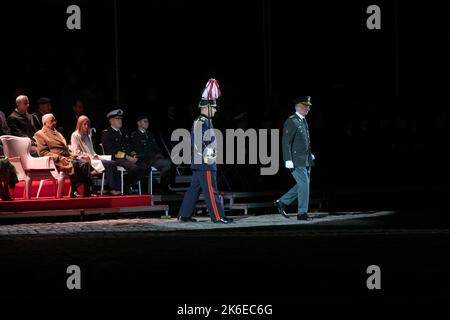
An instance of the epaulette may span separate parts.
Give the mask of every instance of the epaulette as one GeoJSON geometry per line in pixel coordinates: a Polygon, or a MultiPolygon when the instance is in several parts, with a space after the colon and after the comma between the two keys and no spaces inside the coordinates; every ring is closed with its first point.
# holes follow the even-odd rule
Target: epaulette
{"type": "Polygon", "coordinates": [[[208,119],[202,115],[200,115],[194,120],[197,121],[201,121],[202,123],[206,121],[208,119]]]}

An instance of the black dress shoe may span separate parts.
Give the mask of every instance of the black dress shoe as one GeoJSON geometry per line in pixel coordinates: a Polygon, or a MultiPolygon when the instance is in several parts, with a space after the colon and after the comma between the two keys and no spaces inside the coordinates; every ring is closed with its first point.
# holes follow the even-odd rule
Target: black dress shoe
{"type": "Polygon", "coordinates": [[[280,200],[276,200],[275,199],[274,204],[277,208],[279,213],[284,217],[289,219],[289,217],[285,211],[284,208],[286,207],[280,200]]]}
{"type": "Polygon", "coordinates": [[[194,218],[190,217],[186,217],[178,216],[178,220],[181,222],[196,222],[198,221],[194,218]]]}
{"type": "Polygon", "coordinates": [[[126,195],[140,194],[139,193],[139,189],[138,189],[131,187],[129,188],[125,191],[126,195]]]}
{"type": "Polygon", "coordinates": [[[71,198],[79,198],[84,197],[76,191],[74,193],[73,191],[70,195],[71,198]]]}
{"type": "Polygon", "coordinates": [[[234,219],[232,218],[226,217],[224,217],[218,220],[213,220],[214,223],[221,223],[226,224],[235,222],[234,221],[234,219]]]}
{"type": "Polygon", "coordinates": [[[301,213],[303,214],[298,214],[297,216],[297,220],[309,221],[314,220],[306,213],[301,213]]]}

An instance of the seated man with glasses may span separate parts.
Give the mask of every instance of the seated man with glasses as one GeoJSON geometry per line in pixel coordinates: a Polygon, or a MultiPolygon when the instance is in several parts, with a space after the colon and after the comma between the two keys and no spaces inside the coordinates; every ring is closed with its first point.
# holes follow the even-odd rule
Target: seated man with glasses
{"type": "Polygon", "coordinates": [[[37,144],[37,148],[40,156],[50,156],[54,161],[57,168],[61,171],[66,172],[69,176],[71,183],[71,197],[77,198],[82,196],[77,191],[78,184],[82,183],[84,187],[84,196],[87,197],[91,196],[91,190],[92,182],[90,177],[91,173],[91,167],[89,163],[89,159],[84,157],[78,157],[72,154],[68,147],[65,138],[56,129],[56,119],[53,114],[49,113],[42,116],[42,121],[43,125],[42,129],[36,132],[35,137],[37,144]]]}

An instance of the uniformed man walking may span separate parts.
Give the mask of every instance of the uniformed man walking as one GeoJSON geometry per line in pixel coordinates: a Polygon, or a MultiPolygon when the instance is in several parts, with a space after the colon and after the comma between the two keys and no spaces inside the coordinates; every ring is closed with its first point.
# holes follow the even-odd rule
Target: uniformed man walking
{"type": "Polygon", "coordinates": [[[306,116],[310,109],[311,104],[310,100],[311,96],[303,96],[294,100],[296,112],[285,121],[283,129],[282,142],[283,157],[286,168],[290,169],[292,175],[297,183],[293,187],[279,199],[274,202],[280,214],[287,218],[289,218],[284,209],[296,199],[298,200],[298,209],[297,220],[312,220],[308,213],[310,189],[310,174],[311,168],[314,164],[314,157],[311,151],[309,132],[306,116]]]}
{"type": "Polygon", "coordinates": [[[218,107],[215,99],[202,99],[199,104],[200,114],[194,121],[191,131],[192,161],[191,165],[192,173],[192,178],[190,186],[185,195],[179,211],[178,218],[180,222],[195,222],[197,219],[191,218],[201,191],[204,195],[205,199],[212,222],[219,223],[231,223],[234,219],[226,217],[218,194],[216,177],[217,169],[215,151],[216,143],[211,120],[214,116],[218,107]]]}

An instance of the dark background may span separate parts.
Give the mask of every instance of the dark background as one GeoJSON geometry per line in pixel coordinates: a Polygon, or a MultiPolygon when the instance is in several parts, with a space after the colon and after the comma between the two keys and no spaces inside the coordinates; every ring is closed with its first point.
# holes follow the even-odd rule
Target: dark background
{"type": "MultiPolygon", "coordinates": [[[[0,102],[1,110],[8,114],[13,110],[15,88],[23,88],[31,100],[33,111],[37,97],[47,96],[53,99],[53,109],[61,123],[70,114],[72,99],[82,98],[96,128],[107,127],[105,114],[117,106],[125,110],[125,125],[134,130],[134,117],[142,111],[150,115],[152,129],[158,134],[166,129],[165,115],[169,106],[175,106],[180,126],[189,127],[195,113],[201,90],[209,78],[216,77],[222,89],[221,110],[215,121],[218,128],[248,127],[259,128],[281,128],[284,120],[293,110],[292,99],[300,95],[311,95],[313,104],[309,118],[313,151],[317,159],[312,181],[313,197],[323,198],[332,210],[355,207],[385,208],[442,206],[442,198],[448,190],[445,150],[448,114],[448,72],[449,34],[444,9],[436,4],[399,1],[362,1],[356,2],[306,1],[302,2],[261,0],[241,1],[63,1],[17,1],[7,4],[0,14],[0,32],[2,40],[0,102]],[[382,30],[368,30],[366,9],[371,3],[381,6],[382,30]],[[75,3],[81,7],[81,30],[67,30],[66,7],[75,3]],[[232,119],[243,112],[248,112],[241,122],[232,119]],[[118,69],[115,63],[115,44],[118,48],[118,69]],[[117,3],[117,21],[113,17],[117,3]],[[344,195],[354,195],[353,201],[344,195]],[[115,43],[115,25],[118,31],[115,43]]],[[[256,166],[243,169],[236,166],[223,166],[233,190],[286,189],[293,181],[283,168],[276,177],[261,177],[256,166]]]]}
{"type": "MultiPolygon", "coordinates": [[[[53,99],[54,111],[60,121],[70,115],[72,98],[81,97],[97,128],[106,127],[105,113],[119,106],[125,110],[125,124],[132,130],[134,116],[143,111],[150,115],[152,128],[157,134],[166,128],[165,114],[169,106],[175,106],[181,126],[190,127],[201,90],[209,78],[216,77],[222,89],[221,110],[215,122],[220,129],[246,126],[256,128],[280,128],[285,118],[293,112],[292,97],[311,94],[313,104],[308,120],[317,165],[312,176],[312,198],[322,200],[322,210],[384,209],[406,209],[391,218],[333,226],[301,226],[285,230],[278,228],[224,232],[102,234],[4,237],[0,240],[2,299],[70,299],[70,312],[88,305],[75,300],[102,299],[106,302],[95,305],[105,311],[126,308],[128,314],[141,307],[152,317],[159,308],[166,315],[175,315],[176,306],[186,303],[201,305],[228,303],[274,304],[275,317],[288,319],[287,314],[305,315],[307,310],[336,312],[332,302],[340,302],[347,315],[365,300],[371,304],[359,314],[373,314],[385,299],[404,311],[427,306],[427,301],[449,299],[448,205],[448,164],[447,153],[449,27],[446,7],[429,1],[263,1],[117,1],[119,70],[115,64],[114,1],[51,1],[17,1],[2,4],[0,12],[0,109],[7,114],[14,108],[13,88],[23,87],[34,107],[37,97],[47,96],[53,99]],[[79,263],[83,271],[83,292],[66,291],[66,266],[79,263]],[[372,292],[365,288],[366,266],[377,263],[383,270],[382,291],[372,292]],[[81,8],[82,30],[66,30],[66,7],[77,3],[81,8]],[[382,30],[368,30],[366,9],[371,3],[381,6],[382,30]],[[243,112],[247,112],[246,122],[232,119],[243,112]],[[119,76],[119,91],[116,87],[116,72],[119,76]]],[[[260,177],[256,166],[222,166],[234,190],[285,190],[294,183],[284,169],[276,177],[260,177]]]]}

